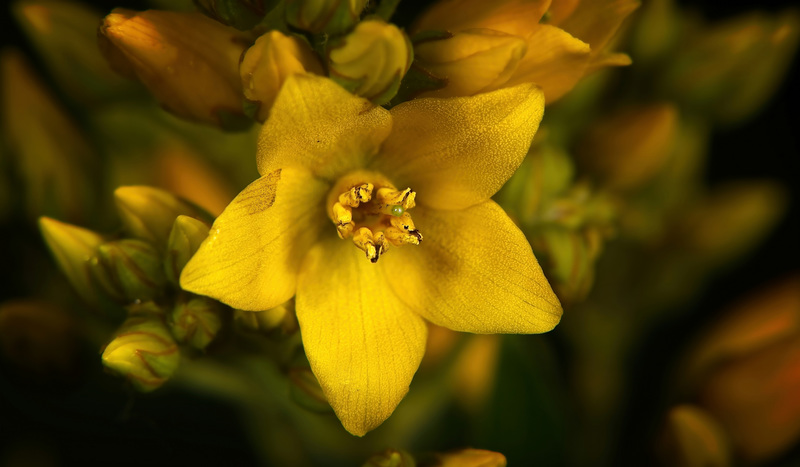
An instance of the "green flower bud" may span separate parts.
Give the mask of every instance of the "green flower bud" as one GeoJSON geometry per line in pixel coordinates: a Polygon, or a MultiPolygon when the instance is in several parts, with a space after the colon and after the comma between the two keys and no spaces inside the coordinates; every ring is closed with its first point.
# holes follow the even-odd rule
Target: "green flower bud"
{"type": "Polygon", "coordinates": [[[111,71],[97,48],[97,25],[103,16],[80,3],[68,1],[40,0],[12,3],[12,10],[18,22],[54,77],[54,81],[64,89],[67,96],[83,101],[96,102],[107,99],[132,87],[132,83],[123,79],[111,71]]]}
{"type": "Polygon", "coordinates": [[[124,239],[103,244],[98,247],[97,260],[93,265],[92,272],[96,280],[110,294],[119,299],[127,301],[147,301],[162,295],[166,281],[163,270],[161,257],[154,247],[146,242],[134,239],[124,239]]]}
{"type": "Polygon", "coordinates": [[[286,7],[286,19],[289,24],[297,28],[317,34],[324,33],[335,35],[343,33],[358,22],[361,13],[369,0],[288,0],[286,7]]]}
{"type": "Polygon", "coordinates": [[[95,158],[85,138],[69,116],[37,78],[20,53],[12,50],[5,50],[0,55],[0,121],[4,141],[14,162],[24,191],[16,194],[34,219],[43,214],[72,220],[85,217],[85,210],[93,205],[92,184],[87,181],[87,172],[94,164],[95,158]]]}
{"type": "Polygon", "coordinates": [[[600,253],[595,240],[586,238],[582,233],[559,227],[540,228],[530,239],[531,245],[559,299],[566,305],[578,302],[584,299],[590,290],[594,280],[596,254],[600,253]]]}
{"type": "Polygon", "coordinates": [[[311,49],[307,42],[297,37],[285,35],[278,31],[269,31],[257,39],[254,45],[247,50],[240,65],[240,72],[245,98],[258,104],[258,109],[255,115],[256,120],[263,122],[268,116],[273,103],[284,81],[292,74],[309,72],[322,75],[324,73],[318,58],[311,49]]]}
{"type": "Polygon", "coordinates": [[[127,379],[139,390],[145,392],[151,391],[159,387],[169,379],[176,369],[180,360],[180,354],[176,343],[163,321],[162,316],[150,314],[132,316],[126,320],[117,332],[114,338],[105,348],[102,355],[102,361],[104,366],[113,372],[127,379]]]}
{"type": "Polygon", "coordinates": [[[416,467],[416,460],[407,452],[403,450],[393,449],[388,449],[380,453],[374,455],[365,462],[362,467],[416,467]]]}
{"type": "Polygon", "coordinates": [[[175,285],[179,285],[180,274],[183,268],[202,243],[207,238],[209,231],[209,226],[205,223],[192,217],[181,215],[176,218],[169,236],[164,261],[164,268],[167,279],[175,285]]]}
{"type": "Polygon", "coordinates": [[[39,221],[39,226],[45,242],[52,253],[59,267],[79,295],[87,302],[94,306],[98,305],[99,298],[97,294],[98,290],[92,279],[90,268],[91,261],[100,245],[106,241],[104,237],[90,230],[57,221],[43,216],[39,221]]]}
{"type": "Polygon", "coordinates": [[[214,338],[221,327],[221,308],[220,303],[204,297],[191,296],[185,295],[178,299],[171,313],[169,324],[173,335],[178,342],[187,344],[202,351],[214,338]]]}
{"type": "Polygon", "coordinates": [[[195,0],[196,5],[207,15],[222,23],[233,27],[240,30],[247,30],[252,28],[258,24],[270,10],[271,10],[280,2],[277,0],[195,0]]]}
{"type": "Polygon", "coordinates": [[[432,467],[506,467],[507,461],[504,455],[500,453],[486,450],[467,448],[436,455],[436,462],[432,463],[432,467]]]}
{"type": "Polygon", "coordinates": [[[201,218],[206,217],[199,208],[161,189],[144,186],[129,186],[117,188],[114,193],[116,205],[125,229],[134,237],[150,242],[160,250],[166,248],[168,240],[177,216],[184,215],[201,218]]]}
{"type": "Polygon", "coordinates": [[[413,50],[407,35],[395,26],[379,20],[368,20],[359,23],[351,33],[341,38],[331,41],[328,50],[328,60],[330,77],[346,89],[379,105],[389,102],[398,90],[402,79],[413,61],[413,50]]]}
{"type": "Polygon", "coordinates": [[[124,76],[139,79],[165,108],[180,117],[232,129],[246,128],[248,120],[242,108],[242,90],[238,72],[238,66],[241,55],[250,40],[244,33],[223,25],[199,13],[187,13],[152,10],[137,12],[118,8],[105,18],[98,35],[101,50],[113,69],[124,76]]]}

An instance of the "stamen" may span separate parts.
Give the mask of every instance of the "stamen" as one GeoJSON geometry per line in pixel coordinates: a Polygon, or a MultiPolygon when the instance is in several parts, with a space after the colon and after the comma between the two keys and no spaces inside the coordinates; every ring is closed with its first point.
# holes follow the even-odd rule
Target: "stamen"
{"type": "Polygon", "coordinates": [[[352,239],[353,243],[365,253],[370,262],[376,263],[382,254],[386,252],[390,246],[417,245],[422,241],[422,235],[416,228],[408,211],[415,206],[416,193],[409,188],[397,190],[390,181],[377,172],[353,172],[342,178],[332,189],[328,196],[329,208],[328,214],[336,226],[339,237],[343,239],[352,239]]]}

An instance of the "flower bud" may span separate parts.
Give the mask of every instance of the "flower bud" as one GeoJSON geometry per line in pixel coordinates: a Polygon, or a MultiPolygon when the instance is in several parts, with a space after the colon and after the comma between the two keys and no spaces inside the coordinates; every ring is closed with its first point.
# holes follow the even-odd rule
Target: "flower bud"
{"type": "Polygon", "coordinates": [[[286,7],[286,18],[288,23],[296,28],[311,32],[315,34],[326,33],[332,35],[338,35],[346,31],[358,22],[362,11],[369,0],[288,0],[286,7]]]}
{"type": "Polygon", "coordinates": [[[104,366],[113,372],[128,379],[138,390],[145,392],[151,391],[159,387],[170,378],[178,366],[180,359],[178,347],[160,315],[134,315],[126,320],[117,332],[114,338],[105,348],[102,355],[102,361],[104,366]]]}
{"type": "Polygon", "coordinates": [[[217,22],[199,13],[187,13],[152,10],[137,12],[118,8],[106,17],[99,30],[99,39],[101,50],[113,69],[122,75],[140,80],[164,107],[180,117],[232,129],[245,128],[248,121],[242,107],[242,90],[238,72],[239,59],[249,41],[245,34],[217,22]]]}
{"type": "Polygon", "coordinates": [[[671,409],[667,416],[666,424],[659,443],[659,453],[664,465],[670,465],[692,467],[723,467],[731,465],[731,456],[729,443],[721,426],[709,413],[699,407],[688,405],[681,405],[671,409]]]}
{"type": "Polygon", "coordinates": [[[523,38],[488,29],[472,29],[430,40],[415,41],[414,45],[415,63],[437,78],[446,80],[447,84],[443,88],[421,94],[421,96],[448,97],[470,95],[495,90],[503,86],[513,74],[520,60],[527,52],[527,45],[523,38]]]}
{"type": "Polygon", "coordinates": [[[269,11],[273,9],[278,2],[275,0],[195,0],[196,5],[209,16],[222,23],[233,27],[240,30],[247,30],[256,26],[264,17],[269,11]]]}
{"type": "Polygon", "coordinates": [[[430,467],[506,467],[507,461],[504,455],[500,453],[486,450],[466,448],[460,450],[436,455],[437,461],[430,467]]]}
{"type": "Polygon", "coordinates": [[[783,79],[800,40],[800,15],[795,11],[788,11],[776,16],[759,13],[752,13],[731,19],[703,30],[679,45],[679,52],[667,71],[661,74],[661,87],[667,94],[693,109],[712,115],[724,123],[734,123],[742,120],[757,111],[777,89],[783,79]]]}
{"type": "Polygon", "coordinates": [[[87,174],[96,159],[88,143],[71,118],[37,78],[20,53],[12,50],[4,50],[0,55],[0,120],[4,142],[13,158],[24,191],[16,194],[34,219],[43,214],[73,220],[84,218],[87,207],[92,207],[92,184],[87,182],[87,174]]]}
{"type": "Polygon", "coordinates": [[[630,190],[641,186],[653,178],[664,166],[673,151],[673,142],[676,138],[678,130],[678,111],[672,104],[656,104],[651,106],[629,108],[608,116],[591,128],[578,150],[578,156],[585,167],[597,174],[609,185],[620,190],[630,190]]]}
{"type": "Polygon", "coordinates": [[[90,272],[90,262],[95,255],[99,246],[106,241],[104,237],[90,230],[64,223],[42,216],[39,221],[39,226],[45,242],[52,253],[59,267],[79,295],[88,303],[94,306],[98,305],[98,289],[92,279],[90,272]]]}
{"type": "Polygon", "coordinates": [[[386,450],[371,457],[364,463],[362,467],[416,467],[416,460],[406,451],[397,449],[386,449],[386,450]]]}
{"type": "Polygon", "coordinates": [[[246,51],[239,69],[245,96],[248,100],[258,103],[258,109],[255,116],[256,120],[263,122],[268,116],[273,103],[280,89],[287,77],[293,74],[309,72],[323,75],[323,70],[318,58],[311,49],[307,42],[295,36],[287,36],[278,31],[269,31],[257,39],[254,45],[246,51]]]}
{"type": "Polygon", "coordinates": [[[213,300],[203,297],[185,295],[178,298],[170,316],[169,324],[173,335],[178,342],[187,344],[199,350],[203,350],[215,337],[221,326],[221,304],[213,300]]]}
{"type": "Polygon", "coordinates": [[[67,96],[86,102],[101,102],[132,87],[132,83],[126,81],[109,69],[97,47],[97,25],[103,16],[81,3],[70,1],[39,0],[12,3],[12,10],[18,22],[54,78],[54,82],[65,90],[67,96]]]}
{"type": "Polygon", "coordinates": [[[294,299],[290,300],[276,307],[263,311],[254,311],[234,310],[234,321],[243,328],[262,333],[269,334],[276,330],[280,329],[283,334],[291,334],[297,331],[298,327],[297,321],[294,309],[294,299]]]}
{"type": "Polygon", "coordinates": [[[164,267],[167,279],[176,285],[179,285],[179,279],[181,271],[191,257],[197,250],[202,242],[207,238],[209,231],[209,226],[203,222],[194,218],[187,216],[181,215],[176,218],[170,233],[164,260],[164,267]]]}
{"type": "Polygon", "coordinates": [[[682,240],[692,253],[713,265],[722,264],[738,257],[760,242],[772,229],[784,214],[787,204],[787,195],[782,186],[770,181],[730,183],[719,187],[699,202],[695,202],[678,225],[682,240]]]}
{"type": "Polygon", "coordinates": [[[184,215],[201,218],[206,217],[199,208],[161,189],[144,186],[128,186],[117,188],[114,193],[115,203],[125,229],[132,236],[149,242],[162,251],[166,246],[175,221],[177,216],[184,215]]]}
{"type": "Polygon", "coordinates": [[[593,249],[580,232],[557,226],[542,228],[530,240],[533,249],[547,275],[558,297],[565,305],[581,301],[590,291],[594,278],[594,263],[596,257],[593,253],[593,249]]]}
{"type": "Polygon", "coordinates": [[[413,61],[413,52],[411,44],[406,35],[394,25],[378,20],[368,20],[359,23],[350,34],[331,42],[328,51],[328,58],[330,77],[350,92],[365,97],[377,105],[381,105],[389,101],[397,93],[401,81],[413,61]]]}
{"type": "Polygon", "coordinates": [[[166,284],[161,258],[155,248],[148,243],[137,239],[125,239],[106,243],[98,247],[97,259],[92,265],[92,273],[99,284],[111,295],[121,300],[130,302],[151,300],[161,295],[166,284]]]}

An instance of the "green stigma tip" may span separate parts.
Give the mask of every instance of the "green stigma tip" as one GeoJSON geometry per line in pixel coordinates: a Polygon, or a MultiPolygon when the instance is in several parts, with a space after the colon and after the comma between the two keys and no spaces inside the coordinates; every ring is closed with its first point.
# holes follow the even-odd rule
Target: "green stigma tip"
{"type": "Polygon", "coordinates": [[[394,205],[391,207],[391,211],[390,211],[392,215],[397,217],[401,216],[404,212],[404,210],[403,206],[399,205],[394,205]]]}

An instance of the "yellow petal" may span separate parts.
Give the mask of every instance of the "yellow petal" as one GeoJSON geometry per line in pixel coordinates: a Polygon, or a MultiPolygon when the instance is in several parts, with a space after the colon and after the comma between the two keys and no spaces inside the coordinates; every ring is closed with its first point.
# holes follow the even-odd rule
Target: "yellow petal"
{"type": "Polygon", "coordinates": [[[611,40],[619,29],[623,21],[639,6],[640,2],[636,0],[594,0],[590,1],[582,1],[570,16],[560,23],[559,27],[590,45],[592,50],[592,61],[607,54],[605,50],[611,40]]]}
{"type": "Polygon", "coordinates": [[[423,243],[416,247],[391,250],[381,258],[387,269],[403,273],[392,276],[392,285],[399,296],[432,323],[458,331],[478,333],[541,333],[551,330],[560,320],[562,308],[543,273],[525,237],[502,209],[494,201],[487,201],[461,211],[439,211],[418,206],[414,213],[415,225],[426,235],[423,243]]]}
{"type": "Polygon", "coordinates": [[[377,169],[391,177],[395,184],[412,187],[417,193],[417,202],[439,209],[462,209],[488,199],[507,181],[524,159],[544,112],[544,100],[541,90],[530,83],[470,97],[417,99],[399,105],[391,109],[394,127],[374,163],[377,169]]]}
{"type": "Polygon", "coordinates": [[[550,6],[550,0],[501,0],[497,1],[475,0],[448,0],[437,2],[421,16],[420,20],[412,27],[411,31],[416,32],[428,30],[445,30],[456,32],[474,28],[481,28],[492,29],[509,34],[525,37],[529,34],[550,6]]]}
{"type": "Polygon", "coordinates": [[[528,38],[528,52],[521,60],[516,71],[507,84],[511,85],[522,83],[535,82],[543,89],[548,104],[553,102],[573,88],[586,71],[590,60],[590,48],[588,44],[572,36],[568,33],[556,27],[548,25],[539,25],[535,33],[528,38]]]}
{"type": "Polygon", "coordinates": [[[264,175],[276,169],[292,165],[305,167],[321,178],[334,179],[347,172],[364,167],[365,163],[374,155],[391,130],[391,117],[385,109],[375,106],[365,99],[354,96],[328,78],[312,75],[294,75],[287,78],[273,105],[271,116],[265,123],[259,137],[257,160],[259,173],[264,175]]]}
{"type": "Polygon", "coordinates": [[[315,179],[306,171],[294,167],[275,170],[253,182],[238,195],[213,224],[208,237],[181,273],[181,286],[185,290],[217,299],[235,308],[252,311],[266,310],[284,302],[295,294],[297,272],[306,251],[316,242],[320,229],[327,221],[323,202],[328,188],[326,184],[315,179]]]}
{"type": "Polygon", "coordinates": [[[296,310],[306,354],[326,397],[345,428],[356,436],[362,436],[382,423],[393,411],[405,394],[424,353],[427,331],[425,322],[397,298],[389,287],[382,264],[372,264],[364,260],[363,253],[348,242],[332,239],[316,245],[308,254],[299,277],[296,310]]]}

